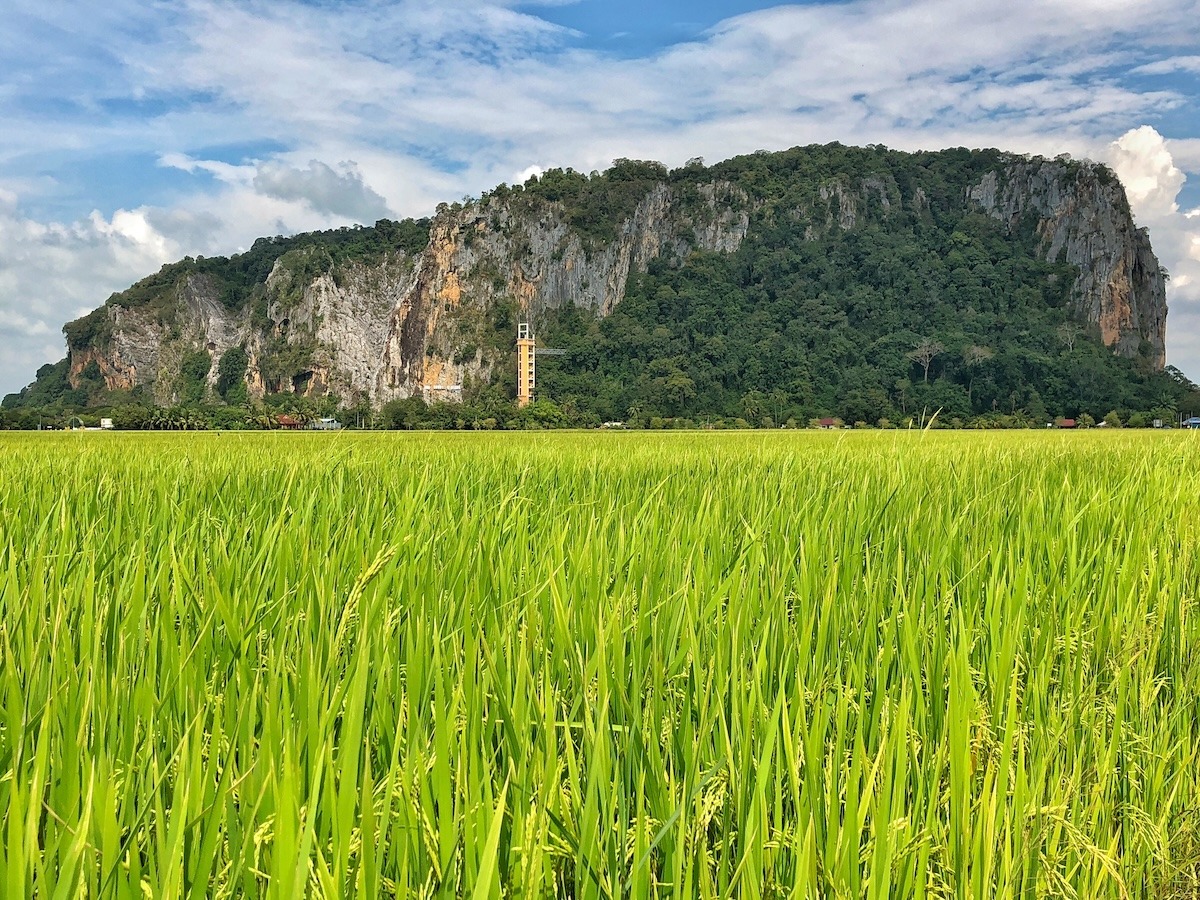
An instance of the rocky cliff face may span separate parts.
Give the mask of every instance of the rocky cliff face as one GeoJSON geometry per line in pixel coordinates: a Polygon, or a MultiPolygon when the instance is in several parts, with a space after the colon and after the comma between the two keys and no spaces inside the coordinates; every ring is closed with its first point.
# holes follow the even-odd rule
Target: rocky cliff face
{"type": "Polygon", "coordinates": [[[156,403],[170,404],[178,401],[178,377],[183,353],[193,348],[209,351],[214,363],[208,375],[209,386],[215,386],[218,375],[217,362],[226,351],[239,346],[247,350],[250,361],[246,377],[251,396],[260,397],[269,391],[289,391],[309,395],[331,392],[348,397],[364,392],[374,379],[381,348],[385,345],[392,314],[413,287],[414,260],[400,256],[371,267],[351,266],[340,272],[337,282],[329,273],[299,285],[288,269],[286,256],[278,261],[266,282],[267,320],[257,320],[252,310],[229,310],[219,300],[218,286],[207,275],[187,275],[173,289],[174,321],[164,322],[155,310],[111,304],[105,307],[111,337],[104,346],[71,347],[69,376],[76,384],[85,368],[95,361],[109,390],[148,386],[156,403]],[[265,360],[269,352],[301,350],[301,362],[292,372],[274,372],[265,360]]]}
{"type": "MultiPolygon", "coordinates": [[[[250,303],[223,304],[220,283],[195,271],[166,288],[168,295],[145,307],[110,301],[84,339],[70,346],[70,377],[74,385],[94,362],[110,390],[145,386],[159,404],[177,401],[183,354],[204,348],[212,355],[209,385],[217,384],[217,362],[231,347],[244,347],[250,360],[245,379],[251,397],[277,391],[368,400],[375,405],[398,398],[457,399],[468,380],[491,378],[500,366],[509,366],[515,321],[537,322],[544,311],[570,303],[606,315],[623,299],[628,278],[660,257],[682,258],[695,249],[731,254],[741,245],[761,209],[770,217],[771,198],[719,179],[687,188],[665,182],[652,185],[607,241],[590,240],[571,224],[563,203],[505,193],[441,211],[430,224],[428,245],[420,253],[391,252],[371,261],[313,267],[317,251],[310,247],[282,253],[250,303]]],[[[1071,296],[1076,319],[1096,326],[1105,344],[1119,355],[1142,357],[1159,369],[1165,364],[1165,283],[1145,231],[1134,226],[1121,184],[1101,165],[1000,155],[1000,163],[968,186],[961,202],[1006,223],[1014,238],[1032,223],[1045,259],[1072,264],[1079,272],[1071,296]]],[[[899,214],[930,217],[929,201],[919,184],[903,190],[890,173],[850,179],[827,175],[814,187],[812,208],[794,210],[807,235],[826,229],[851,230],[899,214]]]]}
{"type": "Polygon", "coordinates": [[[1016,231],[1025,217],[1034,216],[1045,259],[1074,265],[1079,271],[1071,296],[1078,319],[1098,327],[1104,344],[1123,356],[1144,355],[1157,370],[1165,365],[1166,308],[1165,282],[1145,229],[1135,228],[1122,186],[1106,168],[1086,162],[1067,165],[1063,161],[1017,159],[1001,169],[988,173],[968,191],[968,200],[992,216],[1007,223],[1011,233],[1016,231]]]}
{"type": "Polygon", "coordinates": [[[181,310],[180,323],[168,326],[161,322],[154,310],[139,307],[129,308],[116,304],[103,307],[110,339],[101,346],[70,346],[70,377],[74,385],[89,363],[96,362],[109,390],[131,389],[140,385],[155,386],[155,400],[164,403],[171,402],[170,388],[184,351],[187,347],[202,346],[211,349],[224,349],[239,342],[246,331],[220,307],[212,281],[204,276],[193,276],[172,287],[175,302],[181,310]]]}
{"type": "Polygon", "coordinates": [[[472,204],[458,212],[442,214],[432,224],[429,246],[418,264],[412,285],[395,307],[370,388],[376,402],[422,394],[428,399],[450,399],[459,391],[465,377],[487,377],[500,359],[486,354],[480,332],[488,310],[505,301],[513,301],[521,319],[535,322],[544,310],[570,303],[607,315],[623,298],[628,275],[644,271],[652,260],[664,254],[683,256],[693,249],[734,252],[748,231],[751,205],[745,194],[726,184],[701,186],[702,205],[683,213],[666,184],[653,189],[620,228],[616,239],[602,248],[586,247],[581,236],[570,228],[553,205],[545,205],[537,215],[522,214],[503,202],[472,204]]]}

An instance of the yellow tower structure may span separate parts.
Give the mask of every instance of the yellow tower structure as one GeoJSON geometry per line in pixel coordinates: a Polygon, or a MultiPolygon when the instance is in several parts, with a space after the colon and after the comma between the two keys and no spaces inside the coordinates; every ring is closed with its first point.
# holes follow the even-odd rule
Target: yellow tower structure
{"type": "Polygon", "coordinates": [[[524,407],[532,403],[535,385],[535,343],[534,336],[528,323],[519,323],[517,341],[518,368],[517,377],[517,401],[519,407],[524,407]]]}

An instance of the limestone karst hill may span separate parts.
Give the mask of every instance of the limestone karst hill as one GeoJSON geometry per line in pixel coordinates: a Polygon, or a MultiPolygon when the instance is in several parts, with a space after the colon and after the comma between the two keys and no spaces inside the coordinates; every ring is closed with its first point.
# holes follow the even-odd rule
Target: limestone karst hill
{"type": "Polygon", "coordinates": [[[66,327],[68,359],[44,369],[28,392],[74,391],[78,400],[113,392],[163,404],[284,392],[382,403],[410,397],[451,400],[487,384],[511,393],[514,326],[522,320],[569,352],[545,367],[544,390],[593,404],[599,417],[622,416],[630,404],[668,416],[740,409],[747,394],[784,395],[794,407],[857,417],[901,411],[917,400],[968,413],[1018,406],[1133,405],[1165,362],[1165,281],[1145,230],[1135,227],[1123,188],[1110,169],[1093,162],[1029,157],[993,150],[908,153],[833,144],[742,156],[707,167],[699,159],[671,172],[659,163],[619,160],[604,174],[554,170],[519,186],[502,186],[467,204],[442,205],[432,219],[259,240],[248,252],[229,258],[187,259],[163,268],[66,327]],[[928,362],[912,356],[922,342],[936,351],[928,362]]]}

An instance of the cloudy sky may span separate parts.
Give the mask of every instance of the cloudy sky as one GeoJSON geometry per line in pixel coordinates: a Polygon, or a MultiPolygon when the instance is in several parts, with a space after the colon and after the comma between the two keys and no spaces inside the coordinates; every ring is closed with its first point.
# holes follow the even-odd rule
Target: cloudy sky
{"type": "Polygon", "coordinates": [[[1085,156],[1114,164],[1170,276],[1169,362],[1200,378],[1200,0],[848,0],[781,5],[751,0],[159,0],[5,0],[0,62],[0,394],[21,388],[40,365],[66,352],[60,326],[131,282],[184,255],[233,254],[259,236],[431,213],[434,207],[551,165],[602,170],[616,157],[655,158],[674,166],[699,155],[711,162],[734,154],[817,142],[880,143],[903,149],[994,146],[1023,152],[1085,156]]]}

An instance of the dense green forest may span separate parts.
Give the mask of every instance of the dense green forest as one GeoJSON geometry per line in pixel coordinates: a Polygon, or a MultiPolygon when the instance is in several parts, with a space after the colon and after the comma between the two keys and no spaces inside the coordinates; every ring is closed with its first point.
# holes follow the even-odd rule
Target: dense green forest
{"type": "Polygon", "coordinates": [[[950,420],[1022,412],[1033,419],[1169,409],[1187,402],[1186,378],[1148,371],[1139,361],[1116,357],[1090,332],[1070,319],[1065,304],[1073,273],[1018,250],[992,219],[969,213],[945,227],[919,225],[902,233],[874,225],[809,241],[794,229],[766,226],[755,230],[735,255],[696,253],[677,266],[662,259],[631,281],[624,301],[605,319],[573,306],[548,312],[539,327],[541,342],[570,351],[539,365],[539,387],[549,397],[574,397],[605,419],[623,419],[631,408],[656,417],[744,416],[751,420],[829,416],[852,422],[898,421],[939,410],[950,420]]]}
{"type": "MultiPolygon", "coordinates": [[[[826,417],[851,425],[1041,426],[1061,417],[1138,425],[1200,411],[1200,393],[1180,371],[1155,372],[1145,359],[1118,358],[1070,310],[1075,268],[1043,261],[1033,218],[1016,224],[1015,232],[964,203],[967,187],[1012,158],[997,150],[902,153],[879,146],[856,148],[835,144],[745,155],[707,167],[698,159],[672,171],[656,162],[619,160],[603,174],[554,169],[521,185],[501,185],[477,201],[482,214],[502,204],[514,219],[554,211],[592,252],[608,245],[650,190],[668,184],[679,211],[699,225],[713,210],[703,191],[716,182],[729,188],[721,202],[749,216],[748,234],[735,253],[669,253],[629,279],[624,299],[606,318],[571,304],[534,315],[540,345],[565,349],[565,355],[538,360],[538,405],[516,410],[514,365],[502,366],[491,384],[467,384],[462,405],[396,401],[381,410],[342,406],[336,396],[311,401],[285,392],[251,404],[241,380],[247,364],[244,350],[215,360],[201,349],[187,354],[180,372],[181,409],[173,417],[153,412],[145,391],[108,392],[94,363],[70,386],[66,361],[42,367],[33,386],[4,400],[0,427],[25,427],[79,413],[87,420],[114,408],[129,427],[252,426],[283,410],[392,427],[550,427],[618,421],[658,427],[803,425],[826,417]],[[841,190],[855,194],[855,222],[839,222],[841,190]],[[215,365],[219,374],[215,394],[204,382],[215,365]]],[[[170,288],[191,272],[216,280],[222,304],[265,318],[265,277],[284,253],[298,285],[351,263],[370,265],[389,252],[418,253],[428,243],[429,220],[379,221],[375,226],[261,239],[246,253],[227,258],[187,258],[109,298],[107,305],[150,306],[168,327],[177,311],[170,288]]],[[[109,320],[103,308],[64,328],[71,346],[101,346],[109,320]]],[[[302,347],[262,360],[283,385],[292,369],[309,365],[302,347]]],[[[496,303],[497,347],[509,342],[518,311],[501,300],[496,303]]],[[[1068,175],[1112,180],[1108,169],[1059,160],[1068,175]]]]}

